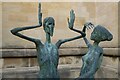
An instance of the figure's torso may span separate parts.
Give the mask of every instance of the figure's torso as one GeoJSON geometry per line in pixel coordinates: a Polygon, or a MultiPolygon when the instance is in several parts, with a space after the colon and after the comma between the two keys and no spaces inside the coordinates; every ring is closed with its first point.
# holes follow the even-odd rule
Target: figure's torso
{"type": "MultiPolygon", "coordinates": [[[[95,47],[92,47],[88,50],[87,54],[84,55],[82,58],[83,64],[81,69],[81,72],[80,75],[86,74],[88,72],[93,69],[92,68],[94,64],[95,64],[95,67],[97,67],[95,71],[97,71],[98,68],[100,67],[102,61],[102,56],[103,54],[102,54],[103,53],[103,51],[101,47],[97,47],[95,48],[95,47]],[[101,56],[98,58],[97,64],[94,63],[96,56],[101,56]],[[102,54],[102,55],[101,54],[102,54]]],[[[94,76],[95,72],[90,77],[93,77],[94,76]]]]}
{"type": "Polygon", "coordinates": [[[41,78],[47,77],[50,78],[58,77],[57,67],[58,65],[59,60],[58,49],[59,48],[55,47],[57,46],[51,43],[45,43],[44,46],[40,47],[37,47],[37,52],[38,52],[37,56],[38,60],[38,63],[40,67],[40,71],[39,74],[41,78]]]}

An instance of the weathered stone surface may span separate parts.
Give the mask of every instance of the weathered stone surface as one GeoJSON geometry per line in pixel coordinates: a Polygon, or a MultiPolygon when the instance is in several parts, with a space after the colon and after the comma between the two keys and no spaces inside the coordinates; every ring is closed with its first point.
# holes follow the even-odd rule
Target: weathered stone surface
{"type": "MultiPolygon", "coordinates": [[[[119,12],[120,12],[120,2],[118,3],[118,21],[120,20],[120,15],[119,12]]],[[[120,37],[118,37],[118,47],[120,47],[120,37]]],[[[120,27],[118,27],[118,34],[120,34],[120,27]]],[[[118,26],[120,25],[120,22],[118,22],[118,26]]],[[[118,36],[120,36],[118,35],[118,36]]]]}
{"type": "Polygon", "coordinates": [[[3,65],[4,59],[0,59],[0,69],[2,69],[3,65]]]}
{"type": "Polygon", "coordinates": [[[8,57],[36,57],[36,50],[34,49],[3,49],[1,50],[2,56],[3,58],[8,57]]]}
{"type": "MultiPolygon", "coordinates": [[[[3,58],[16,57],[36,57],[36,53],[37,55],[36,50],[37,49],[3,49],[1,50],[0,51],[0,56],[1,54],[3,58]]],[[[71,55],[75,56],[78,56],[83,55],[87,52],[87,48],[62,48],[60,49],[59,50],[59,55],[62,56],[73,56],[71,55]]],[[[120,54],[118,52],[118,48],[103,48],[104,50],[104,55],[107,56],[116,56],[117,57],[118,56],[119,58],[120,54]]]]}
{"type": "Polygon", "coordinates": [[[0,80],[2,77],[2,73],[3,63],[3,59],[0,59],[0,80]]]}
{"type": "Polygon", "coordinates": [[[30,61],[29,63],[29,58],[6,58],[4,59],[3,68],[14,68],[25,67],[29,67],[30,61]]]}
{"type": "MultiPolygon", "coordinates": [[[[2,46],[2,2],[0,2],[0,46],[2,46]]],[[[1,58],[1,54],[0,56],[1,58]]]]}
{"type": "MultiPolygon", "coordinates": [[[[38,58],[5,58],[4,61],[3,66],[4,70],[6,68],[14,68],[27,67],[31,67],[38,66],[37,59],[38,58]]],[[[61,56],[59,59],[59,65],[69,65],[67,64],[76,65],[80,65],[81,67],[82,63],[82,59],[80,58],[83,56],[61,56]]],[[[118,64],[119,60],[118,59],[120,58],[116,57],[110,57],[104,56],[103,59],[102,65],[109,68],[113,68],[118,69],[118,64]]]]}
{"type": "MultiPolygon", "coordinates": [[[[3,69],[3,73],[2,77],[5,78],[36,78],[38,73],[37,73],[39,69],[38,67],[26,67],[28,68],[23,67],[25,68],[20,68],[14,69],[16,68],[12,69],[3,69]]],[[[75,78],[79,76],[80,70],[80,66],[78,65],[59,65],[59,69],[60,77],[63,78],[75,78]]],[[[103,65],[97,73],[96,73],[95,77],[98,78],[118,78],[118,73],[117,69],[105,67],[103,65]]]]}
{"type": "Polygon", "coordinates": [[[38,66],[38,63],[37,58],[29,58],[30,62],[29,60],[29,66],[31,67],[38,66]]]}
{"type": "Polygon", "coordinates": [[[67,56],[65,57],[60,57],[59,62],[59,64],[62,64],[60,65],[65,64],[63,65],[67,64],[65,65],[70,64],[76,65],[74,64],[82,65],[82,63],[81,56],[67,56]]]}

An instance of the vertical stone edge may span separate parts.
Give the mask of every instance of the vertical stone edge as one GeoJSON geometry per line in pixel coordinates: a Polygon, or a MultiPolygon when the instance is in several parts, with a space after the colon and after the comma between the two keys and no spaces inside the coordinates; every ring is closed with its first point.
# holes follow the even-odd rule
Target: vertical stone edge
{"type": "MultiPolygon", "coordinates": [[[[120,32],[120,21],[119,23],[120,19],[120,0],[118,3],[118,54],[120,54],[120,44],[119,40],[120,42],[120,36],[119,38],[120,32]]],[[[118,67],[118,77],[120,80],[120,58],[119,56],[118,67]]]]}
{"type": "MultiPolygon", "coordinates": [[[[0,1],[0,46],[2,46],[2,1],[0,1]]],[[[2,55],[2,51],[0,51],[0,79],[2,79],[2,70],[3,62],[2,55]]],[[[0,50],[2,50],[1,48],[0,50]]]]}

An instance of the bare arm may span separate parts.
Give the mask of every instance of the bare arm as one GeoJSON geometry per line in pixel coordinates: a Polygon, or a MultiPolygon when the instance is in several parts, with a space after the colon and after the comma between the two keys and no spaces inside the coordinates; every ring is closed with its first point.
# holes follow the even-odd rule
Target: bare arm
{"type": "Polygon", "coordinates": [[[63,43],[75,40],[83,37],[81,36],[77,36],[72,38],[61,40],[59,40],[56,44],[57,47],[59,48],[63,43]]]}
{"type": "MultiPolygon", "coordinates": [[[[86,29],[89,28],[87,29],[94,28],[94,25],[90,22],[86,23],[85,23],[82,31],[85,33],[86,33],[86,29]]],[[[89,41],[88,41],[86,37],[83,37],[83,38],[85,42],[89,49],[91,46],[92,46],[89,41]]]]}
{"type": "Polygon", "coordinates": [[[81,31],[73,28],[70,30],[72,30],[83,35],[82,36],[81,38],[83,38],[88,48],[90,48],[92,46],[85,36],[86,36],[85,31],[87,30],[83,28],[83,30],[81,31]]]}
{"type": "MultiPolygon", "coordinates": [[[[94,27],[94,25],[91,23],[90,22],[84,24],[83,30],[82,31],[74,30],[71,28],[71,30],[75,31],[75,32],[81,33],[82,35],[86,36],[86,35],[84,35],[86,33],[86,29],[88,28],[88,29],[90,29],[94,27]],[[84,34],[83,33],[84,33],[84,34]]],[[[86,37],[83,37],[84,40],[88,48],[90,48],[92,46],[90,43],[87,39],[86,37]]]]}
{"type": "MultiPolygon", "coordinates": [[[[83,37],[83,38],[85,42],[88,47],[89,49],[91,45],[92,46],[89,41],[88,41],[86,37],[83,37]]],[[[88,25],[84,24],[83,30],[81,31],[86,32],[86,29],[88,25]]]]}
{"type": "Polygon", "coordinates": [[[85,42],[89,49],[91,46],[92,46],[85,36],[86,36],[85,31],[86,33],[86,28],[88,27],[84,26],[82,31],[72,28],[70,29],[76,32],[81,34],[82,35],[81,39],[83,36],[83,38],[85,42]]]}
{"type": "Polygon", "coordinates": [[[70,22],[68,17],[68,24],[70,29],[81,34],[82,35],[71,38],[62,40],[59,40],[56,44],[57,47],[59,48],[61,45],[62,44],[66,42],[72,41],[83,37],[85,36],[85,33],[81,31],[77,30],[73,28],[74,25],[75,15],[73,10],[71,10],[70,13],[70,22]]]}
{"type": "Polygon", "coordinates": [[[71,38],[62,40],[59,40],[56,44],[57,47],[59,48],[63,43],[71,41],[82,38],[87,35],[83,32],[79,30],[72,28],[72,30],[81,34],[82,35],[71,38]]]}
{"type": "Polygon", "coordinates": [[[84,40],[88,48],[90,48],[92,46],[90,42],[88,41],[86,37],[83,37],[84,40]]]}
{"type": "Polygon", "coordinates": [[[37,26],[31,26],[19,28],[15,28],[11,30],[11,33],[14,35],[24,39],[28,40],[37,44],[40,42],[38,39],[31,38],[20,33],[18,32],[25,30],[31,29],[35,28],[40,27],[39,25],[37,26]]]}
{"type": "Polygon", "coordinates": [[[25,30],[36,28],[43,26],[42,25],[41,18],[42,20],[42,13],[40,12],[41,4],[39,2],[39,11],[38,15],[39,19],[39,25],[33,26],[21,27],[12,29],[11,32],[12,34],[19,37],[30,41],[35,43],[36,44],[40,44],[38,43],[42,44],[40,40],[32,38],[31,38],[20,33],[18,32],[25,30]]]}
{"type": "Polygon", "coordinates": [[[82,34],[82,37],[80,38],[83,38],[88,48],[90,48],[92,46],[85,36],[87,35],[85,33],[86,29],[85,31],[84,27],[82,31],[80,31],[76,29],[70,29],[78,33],[82,34]]]}

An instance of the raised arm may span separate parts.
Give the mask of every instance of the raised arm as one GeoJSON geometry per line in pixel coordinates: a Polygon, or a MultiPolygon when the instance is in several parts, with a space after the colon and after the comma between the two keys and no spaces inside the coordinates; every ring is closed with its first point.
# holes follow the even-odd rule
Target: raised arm
{"type": "Polygon", "coordinates": [[[38,15],[39,21],[39,25],[33,26],[21,27],[12,29],[11,32],[12,34],[19,37],[30,41],[35,43],[36,44],[40,44],[38,43],[42,44],[40,40],[32,38],[31,38],[20,33],[18,32],[25,30],[36,28],[43,26],[42,25],[42,20],[41,22],[42,18],[41,8],[40,10],[41,7],[41,4],[39,2],[39,10],[37,11],[39,11],[38,15]]]}
{"type": "Polygon", "coordinates": [[[70,21],[68,17],[68,25],[70,29],[77,32],[81,34],[82,35],[71,38],[62,40],[59,40],[56,44],[57,47],[59,48],[61,45],[62,44],[66,42],[72,41],[83,37],[86,35],[84,32],[77,30],[73,28],[74,25],[75,15],[73,10],[71,10],[70,13],[70,21]]]}
{"type": "Polygon", "coordinates": [[[81,35],[79,36],[67,39],[59,40],[56,44],[57,47],[59,48],[63,43],[75,40],[83,37],[81,35]]]}
{"type": "MultiPolygon", "coordinates": [[[[82,31],[85,33],[86,33],[86,29],[88,28],[89,29],[94,28],[94,25],[90,22],[86,23],[85,23],[82,31]]],[[[91,46],[92,46],[89,41],[88,41],[86,37],[83,37],[83,38],[85,42],[89,49],[91,46]]]]}
{"type": "Polygon", "coordinates": [[[85,37],[87,35],[85,33],[76,29],[72,29],[72,30],[81,34],[81,35],[71,38],[60,40],[56,43],[56,46],[59,48],[63,43],[71,41],[85,37]]]}
{"type": "Polygon", "coordinates": [[[86,30],[86,26],[85,26],[82,31],[72,28],[70,29],[76,32],[81,34],[82,35],[81,39],[83,37],[84,40],[88,48],[90,48],[92,46],[88,40],[87,40],[85,32],[86,30]]]}
{"type": "Polygon", "coordinates": [[[26,27],[16,28],[12,29],[11,32],[12,34],[21,38],[28,40],[37,44],[40,42],[38,39],[31,38],[20,33],[18,32],[25,30],[36,28],[41,26],[38,25],[36,26],[30,26],[26,27]]]}
{"type": "Polygon", "coordinates": [[[42,18],[41,7],[41,3],[39,3],[38,13],[38,17],[39,25],[43,26],[42,25],[42,18]]]}
{"type": "Polygon", "coordinates": [[[88,48],[90,48],[92,46],[89,41],[88,41],[86,37],[83,37],[84,40],[88,48]]]}
{"type": "Polygon", "coordinates": [[[86,23],[85,23],[82,31],[77,30],[72,27],[69,27],[70,29],[74,31],[83,35],[83,38],[88,48],[90,48],[92,46],[88,40],[87,41],[86,34],[86,29],[89,29],[94,28],[94,25],[90,22],[86,23]],[[85,35],[84,36],[84,34],[85,34],[85,35]]]}

